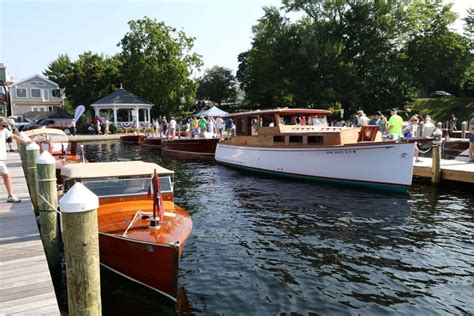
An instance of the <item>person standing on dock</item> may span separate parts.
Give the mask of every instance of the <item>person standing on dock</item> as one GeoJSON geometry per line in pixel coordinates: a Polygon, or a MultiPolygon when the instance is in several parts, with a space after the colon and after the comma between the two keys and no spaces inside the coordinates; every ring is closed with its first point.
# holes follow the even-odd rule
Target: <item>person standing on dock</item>
{"type": "Polygon", "coordinates": [[[365,111],[360,110],[357,112],[358,122],[358,126],[364,126],[368,125],[369,121],[369,120],[364,112],[365,111]]]}
{"type": "Polygon", "coordinates": [[[176,134],[177,123],[174,117],[171,117],[171,119],[169,123],[169,138],[174,139],[176,134]]]}
{"type": "Polygon", "coordinates": [[[391,112],[391,116],[388,122],[387,130],[389,135],[392,140],[399,140],[402,134],[403,123],[403,119],[399,116],[397,114],[397,110],[392,108],[391,112]]]}
{"type": "Polygon", "coordinates": [[[5,186],[7,190],[8,194],[7,203],[18,203],[22,201],[13,194],[13,187],[11,178],[5,163],[6,158],[7,160],[6,139],[10,137],[21,143],[26,144],[26,142],[19,136],[15,134],[7,128],[9,123],[4,117],[0,117],[0,175],[2,176],[5,186]]]}

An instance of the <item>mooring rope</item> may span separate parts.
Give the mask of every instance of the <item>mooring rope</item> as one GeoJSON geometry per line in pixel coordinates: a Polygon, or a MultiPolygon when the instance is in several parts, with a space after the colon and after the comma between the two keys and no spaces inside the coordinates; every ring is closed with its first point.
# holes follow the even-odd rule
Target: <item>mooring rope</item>
{"type": "MultiPolygon", "coordinates": [[[[61,213],[58,209],[58,208],[53,206],[45,197],[38,193],[38,196],[49,206],[59,214],[61,214],[61,213]]],[[[39,210],[42,211],[51,211],[49,210],[39,210]]]]}

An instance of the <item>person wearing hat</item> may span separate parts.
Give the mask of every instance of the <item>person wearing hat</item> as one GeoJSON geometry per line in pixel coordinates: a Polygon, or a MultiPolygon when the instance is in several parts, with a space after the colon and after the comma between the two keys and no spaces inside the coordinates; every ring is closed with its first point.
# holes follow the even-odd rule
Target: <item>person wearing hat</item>
{"type": "Polygon", "coordinates": [[[401,117],[397,115],[397,110],[392,108],[391,112],[391,116],[388,122],[387,127],[388,134],[389,134],[392,140],[399,140],[402,134],[403,123],[403,119],[401,117]]]}
{"type": "Polygon", "coordinates": [[[24,144],[28,143],[19,136],[7,128],[9,124],[5,118],[0,116],[0,174],[2,177],[8,194],[7,203],[18,203],[22,201],[13,194],[13,187],[11,177],[6,166],[5,161],[7,159],[6,140],[8,137],[12,137],[15,140],[24,144]]]}
{"type": "Polygon", "coordinates": [[[358,126],[364,126],[369,125],[369,120],[364,112],[365,111],[359,110],[357,111],[358,121],[358,126]]]}

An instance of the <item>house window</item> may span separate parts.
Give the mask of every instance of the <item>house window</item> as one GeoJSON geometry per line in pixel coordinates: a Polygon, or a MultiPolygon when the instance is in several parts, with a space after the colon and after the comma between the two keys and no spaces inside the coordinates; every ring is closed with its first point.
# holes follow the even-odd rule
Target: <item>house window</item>
{"type": "Polygon", "coordinates": [[[16,91],[16,97],[19,98],[26,98],[27,96],[26,89],[24,88],[17,88],[16,91]]]}
{"type": "Polygon", "coordinates": [[[42,112],[46,111],[46,108],[43,106],[34,106],[31,108],[33,112],[42,112]]]}
{"type": "Polygon", "coordinates": [[[55,98],[59,98],[61,97],[61,93],[60,89],[52,89],[51,92],[52,97],[55,98]]]}
{"type": "Polygon", "coordinates": [[[31,89],[30,90],[32,99],[33,98],[40,98],[41,96],[41,89],[33,88],[31,89]]]}

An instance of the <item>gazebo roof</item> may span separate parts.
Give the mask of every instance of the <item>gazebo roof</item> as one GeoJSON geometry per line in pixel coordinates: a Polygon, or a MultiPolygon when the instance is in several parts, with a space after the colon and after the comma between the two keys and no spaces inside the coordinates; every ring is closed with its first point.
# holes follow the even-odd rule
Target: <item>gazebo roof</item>
{"type": "Polygon", "coordinates": [[[152,106],[152,103],[141,98],[133,94],[122,88],[120,88],[114,92],[98,100],[91,104],[91,106],[98,105],[122,105],[120,104],[129,105],[148,105],[152,106]]]}

